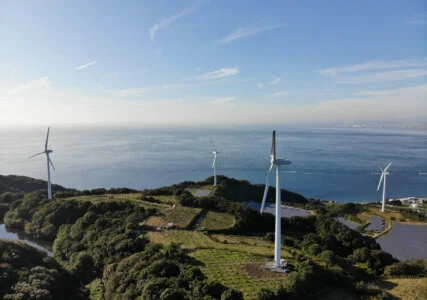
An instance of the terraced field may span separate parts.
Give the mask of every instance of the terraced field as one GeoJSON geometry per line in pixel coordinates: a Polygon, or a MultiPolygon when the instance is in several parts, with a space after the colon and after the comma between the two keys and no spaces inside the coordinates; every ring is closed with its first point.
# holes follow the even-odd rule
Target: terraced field
{"type": "Polygon", "coordinates": [[[176,206],[176,207],[165,212],[165,219],[169,222],[174,223],[176,226],[184,228],[188,227],[195,217],[201,212],[201,208],[194,208],[190,207],[176,206]]]}
{"type": "Polygon", "coordinates": [[[166,209],[164,209],[160,212],[147,220],[144,224],[148,226],[156,227],[161,226],[166,227],[168,223],[173,223],[175,227],[182,228],[187,228],[192,222],[198,216],[202,209],[198,208],[187,207],[179,206],[174,207],[176,208],[169,207],[166,209]]]}
{"type": "Polygon", "coordinates": [[[202,230],[220,230],[230,228],[234,226],[236,222],[235,218],[234,216],[230,214],[211,211],[208,211],[205,216],[204,216],[202,221],[197,227],[197,229],[202,230]]]}
{"type": "MultiPolygon", "coordinates": [[[[202,271],[210,278],[230,287],[239,289],[244,293],[245,299],[257,299],[257,295],[261,288],[276,288],[285,283],[286,275],[274,273],[263,268],[264,263],[273,260],[274,244],[259,237],[218,234],[210,236],[199,231],[181,230],[167,230],[162,232],[149,232],[148,234],[151,241],[163,244],[178,243],[185,249],[190,251],[189,255],[198,260],[201,264],[202,271]]],[[[291,254],[284,248],[282,252],[282,257],[287,259],[292,258],[291,254]]]]}
{"type": "Polygon", "coordinates": [[[222,283],[227,286],[241,290],[245,299],[256,299],[259,292],[262,288],[273,289],[277,288],[285,284],[286,275],[272,272],[262,268],[262,265],[270,259],[265,256],[223,249],[202,249],[189,254],[204,264],[201,268],[205,275],[212,279],[222,283]]]}

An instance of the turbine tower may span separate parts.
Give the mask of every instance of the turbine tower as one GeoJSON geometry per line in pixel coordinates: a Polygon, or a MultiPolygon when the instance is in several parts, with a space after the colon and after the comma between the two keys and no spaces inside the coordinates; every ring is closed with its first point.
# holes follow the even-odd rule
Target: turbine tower
{"type": "Polygon", "coordinates": [[[45,145],[45,150],[42,152],[41,152],[29,157],[30,158],[43,154],[46,154],[47,162],[48,183],[48,199],[52,199],[51,183],[50,172],[50,167],[51,165],[54,171],[55,169],[55,168],[50,158],[49,154],[53,152],[53,150],[49,150],[48,148],[48,144],[49,134],[50,128],[48,127],[47,135],[45,145]]]}
{"type": "Polygon", "coordinates": [[[216,169],[216,161],[217,153],[218,153],[213,142],[210,140],[209,140],[212,146],[214,158],[212,166],[214,174],[214,186],[218,185],[217,184],[216,169]]]}
{"type": "Polygon", "coordinates": [[[292,161],[284,159],[276,159],[276,152],[275,131],[273,131],[272,136],[271,160],[271,164],[266,177],[266,182],[260,213],[262,214],[264,208],[269,187],[270,173],[275,166],[276,174],[276,198],[275,231],[275,267],[278,268],[280,267],[281,253],[281,199],[280,176],[280,166],[285,165],[290,165],[292,161]]]}
{"type": "Polygon", "coordinates": [[[384,212],[385,208],[386,187],[386,176],[390,174],[388,171],[388,170],[392,163],[390,162],[384,170],[380,168],[381,172],[382,172],[379,183],[377,189],[378,192],[383,181],[383,190],[382,201],[382,205],[381,212],[384,212]]]}

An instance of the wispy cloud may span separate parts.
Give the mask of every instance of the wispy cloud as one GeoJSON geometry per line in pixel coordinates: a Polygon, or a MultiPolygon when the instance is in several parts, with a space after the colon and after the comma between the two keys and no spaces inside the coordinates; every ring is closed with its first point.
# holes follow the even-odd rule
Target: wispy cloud
{"type": "Polygon", "coordinates": [[[427,24],[427,14],[413,14],[415,15],[411,15],[406,22],[406,24],[415,25],[423,25],[427,24]]]}
{"type": "Polygon", "coordinates": [[[225,98],[220,98],[212,100],[211,103],[212,104],[216,106],[224,106],[232,104],[232,100],[233,101],[237,98],[233,97],[223,97],[225,98]]]}
{"type": "Polygon", "coordinates": [[[84,69],[88,67],[96,64],[96,61],[91,61],[93,62],[90,62],[86,64],[79,66],[73,69],[76,70],[80,70],[84,69]]]}
{"type": "Polygon", "coordinates": [[[364,96],[383,96],[390,95],[396,93],[396,90],[365,90],[357,93],[357,95],[364,96]]]}
{"type": "Polygon", "coordinates": [[[408,70],[400,70],[370,74],[363,75],[351,77],[343,80],[337,81],[337,83],[356,84],[365,84],[385,82],[399,81],[401,80],[419,77],[423,76],[427,76],[427,69],[410,69],[408,70]]]}
{"type": "Polygon", "coordinates": [[[373,70],[401,68],[418,67],[427,65],[427,59],[422,60],[410,60],[388,61],[372,61],[360,64],[327,68],[319,71],[319,73],[325,76],[332,76],[339,75],[345,73],[365,71],[373,70]]]}
{"type": "Polygon", "coordinates": [[[152,26],[149,31],[151,40],[153,40],[158,32],[166,28],[180,19],[184,17],[192,14],[198,10],[202,5],[208,4],[211,0],[198,0],[194,2],[190,6],[174,14],[161,19],[160,21],[152,26]]]}
{"type": "Polygon", "coordinates": [[[259,26],[245,27],[241,27],[232,32],[218,41],[221,43],[229,43],[234,41],[240,39],[256,35],[263,32],[276,29],[285,25],[286,24],[279,24],[267,26],[259,26]]]}
{"type": "Polygon", "coordinates": [[[189,78],[187,79],[192,79],[205,80],[218,79],[233,76],[237,75],[239,73],[239,69],[237,68],[221,68],[221,69],[210,72],[200,75],[189,78]]]}
{"type": "Polygon", "coordinates": [[[257,88],[262,89],[266,89],[265,85],[262,83],[257,83],[257,88]]]}
{"type": "Polygon", "coordinates": [[[166,17],[160,20],[157,24],[153,25],[150,29],[150,36],[153,41],[154,38],[158,31],[163,29],[167,27],[181,18],[186,16],[189,15],[194,12],[194,8],[187,8],[183,10],[174,14],[174,15],[166,17]]]}
{"type": "Polygon", "coordinates": [[[215,83],[211,81],[199,81],[201,82],[181,83],[163,84],[159,85],[130,88],[115,90],[105,91],[110,94],[117,97],[144,96],[152,92],[164,90],[174,90],[191,88],[213,84],[215,83]]]}
{"type": "Polygon", "coordinates": [[[51,83],[48,78],[49,77],[43,77],[29,82],[25,84],[20,85],[17,87],[13,89],[8,91],[8,94],[13,95],[11,94],[16,94],[22,92],[26,90],[34,89],[43,90],[49,89],[51,83]]]}
{"type": "Polygon", "coordinates": [[[152,90],[152,88],[131,88],[127,89],[124,89],[112,91],[110,92],[115,96],[119,97],[134,96],[141,96],[152,90]]]}
{"type": "Polygon", "coordinates": [[[270,82],[270,85],[274,85],[278,84],[281,80],[281,78],[275,78],[274,80],[270,82]]]}
{"type": "Polygon", "coordinates": [[[282,91],[274,93],[270,96],[275,97],[280,97],[284,96],[288,94],[288,91],[282,91]]]}

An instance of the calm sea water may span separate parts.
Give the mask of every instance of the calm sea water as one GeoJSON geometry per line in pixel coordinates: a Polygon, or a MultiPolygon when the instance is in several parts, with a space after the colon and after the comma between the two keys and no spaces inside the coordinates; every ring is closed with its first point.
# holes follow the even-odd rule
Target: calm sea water
{"type": "MultiPolygon", "coordinates": [[[[214,141],[219,152],[217,162],[218,173],[256,183],[264,183],[271,144],[271,129],[250,130],[246,128],[222,129],[154,129],[150,128],[128,129],[118,128],[108,129],[51,127],[50,148],[55,151],[51,156],[57,171],[52,173],[52,182],[69,187],[83,189],[103,187],[127,187],[141,189],[168,185],[186,180],[201,180],[212,175],[211,163],[213,157],[209,139],[214,141]]],[[[391,174],[388,178],[388,194],[390,198],[414,196],[427,196],[427,131],[380,130],[353,128],[277,127],[277,152],[279,157],[293,160],[293,165],[284,167],[282,174],[282,186],[309,197],[342,201],[372,201],[381,199],[381,192],[376,192],[379,176],[379,167],[384,167],[392,160],[391,174]]],[[[0,174],[17,174],[46,179],[46,162],[43,156],[27,159],[29,155],[43,151],[46,128],[0,128],[0,174]]]]}

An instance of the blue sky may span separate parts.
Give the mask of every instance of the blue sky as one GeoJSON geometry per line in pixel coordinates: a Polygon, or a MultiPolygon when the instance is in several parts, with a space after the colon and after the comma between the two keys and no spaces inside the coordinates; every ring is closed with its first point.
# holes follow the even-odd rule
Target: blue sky
{"type": "Polygon", "coordinates": [[[0,125],[17,124],[102,123],[190,124],[296,122],[350,122],[354,120],[379,121],[425,121],[427,114],[427,14],[425,1],[227,1],[218,0],[180,1],[66,1],[6,1],[0,2],[0,125]]]}

